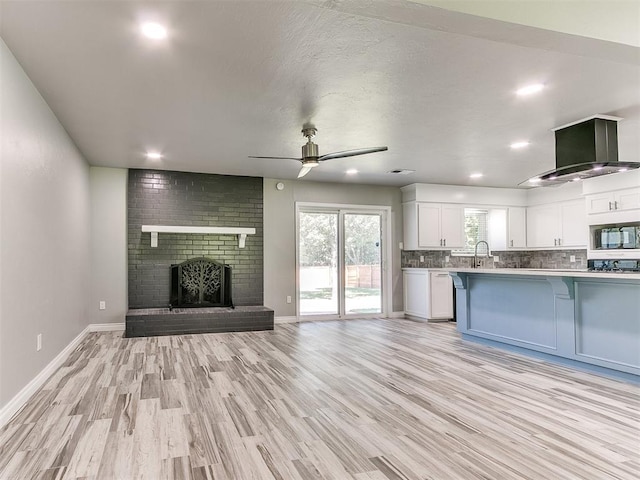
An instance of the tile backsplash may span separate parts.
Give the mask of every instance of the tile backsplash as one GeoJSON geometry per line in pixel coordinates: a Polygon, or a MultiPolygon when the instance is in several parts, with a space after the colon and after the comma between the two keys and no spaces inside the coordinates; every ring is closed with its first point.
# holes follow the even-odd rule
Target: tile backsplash
{"type": "MultiPolygon", "coordinates": [[[[587,249],[576,249],[574,250],[535,250],[513,251],[492,251],[493,256],[488,259],[484,256],[478,257],[483,263],[483,268],[547,268],[570,269],[587,269],[587,249]],[[499,257],[499,262],[494,262],[495,256],[499,257]],[[571,256],[575,256],[575,262],[571,262],[571,256]]],[[[452,256],[450,251],[440,251],[426,250],[424,251],[402,251],[402,268],[453,268],[457,267],[468,268],[472,267],[473,256],[452,256]],[[424,258],[420,262],[420,257],[424,258]]]]}

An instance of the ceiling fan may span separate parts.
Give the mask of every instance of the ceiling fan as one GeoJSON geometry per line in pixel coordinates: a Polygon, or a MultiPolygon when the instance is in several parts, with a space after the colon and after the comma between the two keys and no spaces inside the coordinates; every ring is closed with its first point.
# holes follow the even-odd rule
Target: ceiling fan
{"type": "Polygon", "coordinates": [[[379,152],[389,150],[386,146],[380,147],[364,148],[331,153],[324,155],[319,155],[318,146],[310,140],[315,136],[317,129],[311,125],[304,125],[302,131],[303,136],[307,138],[307,143],[302,146],[302,158],[284,157],[252,156],[248,158],[283,159],[297,160],[302,162],[302,167],[298,174],[297,178],[303,177],[315,167],[317,167],[322,161],[379,152]]]}

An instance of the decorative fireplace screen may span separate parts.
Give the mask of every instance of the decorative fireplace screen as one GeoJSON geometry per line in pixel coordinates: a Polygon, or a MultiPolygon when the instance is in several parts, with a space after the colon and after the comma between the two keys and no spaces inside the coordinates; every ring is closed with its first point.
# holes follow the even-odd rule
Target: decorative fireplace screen
{"type": "Polygon", "coordinates": [[[188,260],[182,263],[171,266],[171,296],[170,303],[171,307],[214,307],[218,306],[233,307],[231,292],[231,267],[207,258],[202,257],[188,260]]]}

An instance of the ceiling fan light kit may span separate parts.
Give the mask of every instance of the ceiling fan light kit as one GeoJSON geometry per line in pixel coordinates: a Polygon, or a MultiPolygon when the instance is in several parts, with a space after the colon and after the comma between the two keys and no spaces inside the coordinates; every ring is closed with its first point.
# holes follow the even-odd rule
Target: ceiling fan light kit
{"type": "Polygon", "coordinates": [[[303,136],[307,138],[307,143],[302,146],[302,158],[282,157],[273,157],[251,156],[249,158],[287,159],[297,160],[301,162],[302,166],[298,174],[297,178],[301,178],[308,174],[312,169],[318,166],[322,161],[340,158],[355,156],[384,151],[388,150],[388,146],[358,149],[332,153],[320,156],[319,153],[318,145],[310,140],[317,134],[317,129],[311,125],[304,125],[302,131],[303,136]]]}

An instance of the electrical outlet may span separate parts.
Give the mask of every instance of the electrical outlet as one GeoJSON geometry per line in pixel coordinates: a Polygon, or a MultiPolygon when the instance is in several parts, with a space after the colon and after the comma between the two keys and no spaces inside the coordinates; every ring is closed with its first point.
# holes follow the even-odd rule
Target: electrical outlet
{"type": "Polygon", "coordinates": [[[424,262],[424,256],[421,255],[419,258],[420,260],[420,262],[424,262]]]}
{"type": "Polygon", "coordinates": [[[106,308],[106,301],[100,301],[99,304],[99,309],[101,310],[105,310],[106,308]]]}
{"type": "Polygon", "coordinates": [[[576,262],[576,258],[575,255],[571,255],[570,257],[570,261],[571,263],[575,263],[576,262]]]}
{"type": "Polygon", "coordinates": [[[291,296],[287,296],[286,298],[286,302],[287,304],[291,304],[292,302],[292,298],[291,296]]]}
{"type": "Polygon", "coordinates": [[[38,334],[37,337],[37,341],[36,350],[39,351],[42,349],[42,334],[38,334]]]}
{"type": "Polygon", "coordinates": [[[399,249],[403,250],[404,246],[403,247],[403,242],[399,242],[399,249]]]}
{"type": "Polygon", "coordinates": [[[449,263],[450,259],[450,256],[446,255],[448,256],[445,256],[445,263],[449,263]]]}
{"type": "Polygon", "coordinates": [[[495,255],[497,256],[493,256],[494,263],[498,263],[500,261],[499,256],[495,255]]]}

